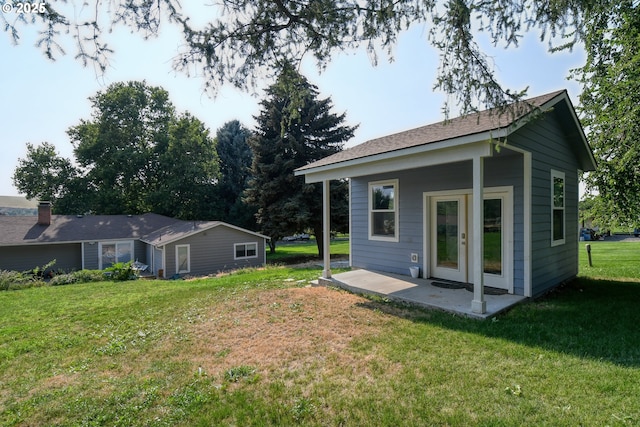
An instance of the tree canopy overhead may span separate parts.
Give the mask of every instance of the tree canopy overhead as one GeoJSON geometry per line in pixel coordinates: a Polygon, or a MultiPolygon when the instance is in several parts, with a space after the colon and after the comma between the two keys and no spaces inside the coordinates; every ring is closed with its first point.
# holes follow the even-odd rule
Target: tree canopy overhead
{"type": "Polygon", "coordinates": [[[505,106],[525,93],[502,88],[487,57],[474,40],[474,31],[486,31],[495,44],[516,45],[523,34],[534,29],[540,30],[541,38],[547,41],[562,39],[564,48],[585,39],[585,23],[597,15],[608,25],[618,3],[608,0],[518,0],[505,2],[500,0],[334,0],[220,0],[204,10],[212,16],[206,25],[196,26],[182,9],[178,0],[112,0],[105,2],[94,0],[79,5],[74,2],[45,2],[45,13],[17,16],[6,14],[0,16],[5,29],[17,43],[22,26],[29,25],[39,26],[41,36],[38,45],[50,59],[64,52],[64,38],[73,38],[76,56],[85,63],[97,63],[104,71],[113,52],[109,45],[109,33],[115,26],[124,25],[148,38],[158,34],[162,25],[175,24],[182,30],[183,42],[174,62],[175,68],[189,73],[195,70],[204,77],[205,86],[215,92],[222,84],[229,83],[244,89],[255,87],[260,79],[269,73],[275,79],[285,64],[297,64],[306,56],[312,56],[322,69],[336,52],[365,47],[375,63],[380,52],[392,53],[399,34],[413,24],[425,24],[428,41],[439,50],[441,61],[435,89],[448,93],[464,114],[480,106],[505,106]]]}

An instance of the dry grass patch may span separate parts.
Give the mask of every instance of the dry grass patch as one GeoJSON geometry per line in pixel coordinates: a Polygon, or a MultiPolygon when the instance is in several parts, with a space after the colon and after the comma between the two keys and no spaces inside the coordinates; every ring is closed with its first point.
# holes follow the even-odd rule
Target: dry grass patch
{"type": "Polygon", "coordinates": [[[385,317],[365,307],[367,300],[359,296],[337,290],[320,287],[304,287],[245,293],[231,298],[223,304],[217,304],[204,316],[205,320],[193,325],[192,338],[192,348],[181,353],[191,355],[193,362],[209,373],[218,373],[237,366],[255,366],[263,373],[283,369],[293,370],[323,362],[328,359],[337,359],[348,364],[352,362],[346,350],[353,339],[380,332],[385,317]]]}

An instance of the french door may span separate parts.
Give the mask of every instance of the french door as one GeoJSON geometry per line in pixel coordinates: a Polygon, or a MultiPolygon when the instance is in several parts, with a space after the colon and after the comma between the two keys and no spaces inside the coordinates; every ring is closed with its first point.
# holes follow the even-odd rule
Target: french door
{"type": "MultiPolygon", "coordinates": [[[[472,211],[472,197],[469,190],[454,194],[432,193],[428,196],[429,222],[428,250],[430,254],[428,268],[430,277],[466,283],[473,282],[473,270],[475,261],[471,255],[473,246],[472,211]]],[[[512,231],[513,227],[512,200],[512,189],[508,187],[497,187],[485,190],[484,201],[484,225],[483,229],[484,253],[484,283],[489,286],[501,288],[513,291],[512,275],[513,263],[512,258],[513,244],[512,231]]]]}
{"type": "Polygon", "coordinates": [[[467,282],[467,255],[466,244],[467,236],[466,203],[466,195],[434,196],[431,201],[431,276],[439,278],[461,282],[467,282]]]}

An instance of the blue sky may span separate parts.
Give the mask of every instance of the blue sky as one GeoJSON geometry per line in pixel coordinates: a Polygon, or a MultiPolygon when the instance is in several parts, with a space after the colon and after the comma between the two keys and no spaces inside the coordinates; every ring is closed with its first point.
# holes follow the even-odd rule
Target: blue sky
{"type": "MultiPolygon", "coordinates": [[[[68,128],[91,116],[89,97],[116,81],[143,80],[167,90],[173,103],[179,111],[188,111],[205,123],[213,134],[227,121],[237,119],[250,128],[254,127],[253,116],[259,113],[260,87],[256,97],[225,86],[214,99],[203,93],[202,79],[174,73],[170,64],[180,41],[177,29],[164,27],[159,38],[146,41],[122,27],[109,35],[109,44],[116,50],[105,76],[100,79],[93,68],[85,68],[74,58],[75,52],[70,48],[65,56],[52,63],[34,46],[35,33],[23,30],[20,44],[14,47],[8,33],[0,33],[0,55],[3,71],[0,110],[0,195],[20,195],[10,181],[19,159],[26,156],[26,143],[39,144],[44,141],[54,144],[61,156],[73,159],[72,147],[66,134],[68,128]]],[[[375,68],[363,50],[338,54],[320,75],[311,60],[302,70],[310,81],[318,86],[322,97],[332,97],[335,113],[347,112],[347,123],[360,125],[348,147],[376,137],[443,120],[442,107],[446,96],[432,91],[438,64],[438,53],[426,43],[426,28],[416,25],[401,35],[394,51],[395,62],[390,63],[382,52],[375,68]]],[[[567,80],[569,70],[584,63],[584,53],[579,49],[571,53],[547,54],[547,44],[539,41],[536,33],[525,35],[518,49],[495,48],[480,34],[478,41],[494,59],[500,82],[510,89],[519,90],[529,87],[529,95],[534,96],[561,89],[567,89],[575,105],[580,88],[578,84],[567,80]]]]}

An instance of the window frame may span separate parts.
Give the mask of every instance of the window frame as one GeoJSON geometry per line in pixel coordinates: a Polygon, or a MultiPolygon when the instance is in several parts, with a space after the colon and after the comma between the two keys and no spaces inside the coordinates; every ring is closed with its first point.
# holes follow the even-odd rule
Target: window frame
{"type": "Polygon", "coordinates": [[[373,181],[368,183],[368,235],[368,239],[376,241],[399,242],[399,179],[392,179],[390,180],[373,181]],[[374,234],[374,224],[373,217],[375,213],[382,213],[387,213],[392,212],[394,215],[394,232],[393,236],[389,235],[384,235],[374,234]],[[373,192],[375,187],[383,187],[386,186],[393,186],[393,209],[373,209],[373,201],[374,203],[373,192]]]}
{"type": "Polygon", "coordinates": [[[130,261],[134,261],[134,252],[135,248],[133,240],[124,240],[120,241],[107,241],[99,242],[98,247],[98,266],[99,270],[103,270],[105,268],[103,261],[103,246],[114,245],[114,261],[112,265],[116,263],[121,262],[118,258],[118,247],[122,245],[128,245],[130,249],[130,261]]]}
{"type": "Polygon", "coordinates": [[[550,175],[551,179],[550,186],[551,193],[550,198],[551,216],[550,214],[551,234],[551,247],[562,245],[566,243],[566,180],[565,173],[563,172],[552,169],[550,175]],[[561,206],[557,206],[556,203],[555,183],[557,179],[562,180],[562,201],[561,206]],[[557,239],[555,233],[556,229],[556,212],[561,213],[562,219],[562,237],[557,239]]]}
{"type": "Polygon", "coordinates": [[[258,250],[259,246],[257,241],[252,242],[234,243],[234,260],[238,260],[251,259],[258,258],[258,250]],[[248,245],[255,245],[255,254],[253,255],[247,255],[248,251],[248,245]],[[238,249],[240,246],[244,246],[244,256],[237,256],[238,249]]]}
{"type": "Polygon", "coordinates": [[[176,274],[185,274],[190,273],[191,269],[190,260],[190,244],[181,244],[179,245],[175,245],[175,252],[176,274]],[[186,257],[187,255],[187,269],[185,270],[180,270],[180,260],[179,253],[181,248],[186,248],[187,252],[186,257]]]}

